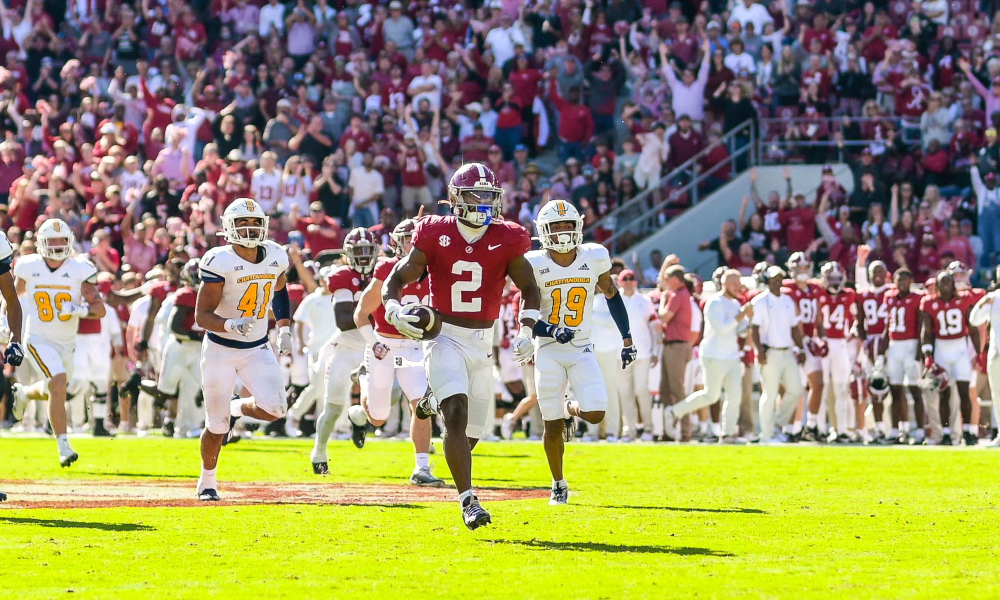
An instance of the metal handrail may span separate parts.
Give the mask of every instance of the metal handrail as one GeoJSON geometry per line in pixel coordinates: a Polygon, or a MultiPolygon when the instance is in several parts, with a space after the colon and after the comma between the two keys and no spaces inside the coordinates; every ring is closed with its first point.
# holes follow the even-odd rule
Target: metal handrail
{"type": "MultiPolygon", "coordinates": [[[[759,119],[761,133],[758,137],[758,158],[762,164],[786,160],[786,156],[772,156],[765,148],[787,151],[792,149],[821,148],[837,149],[837,162],[844,162],[845,157],[843,151],[844,147],[855,148],[868,146],[880,140],[848,140],[838,141],[834,139],[817,141],[809,140],[787,140],[780,137],[776,139],[768,139],[764,132],[775,126],[781,128],[782,136],[785,127],[790,124],[825,122],[831,135],[842,129],[844,124],[844,116],[839,117],[820,117],[816,118],[802,117],[783,118],[779,117],[771,117],[759,119]]],[[[915,144],[920,142],[920,137],[912,138],[907,136],[919,122],[912,119],[896,115],[877,117],[848,117],[849,123],[856,124],[871,122],[889,122],[898,126],[897,131],[904,144],[915,144]],[[901,126],[904,122],[909,123],[908,127],[901,126]]]]}
{"type": "MultiPolygon", "coordinates": [[[[584,239],[593,239],[593,232],[602,226],[606,226],[608,222],[617,223],[617,217],[644,202],[651,196],[660,194],[664,186],[670,181],[686,173],[706,156],[713,146],[708,146],[696,155],[629,200],[607,214],[584,230],[584,239]]],[[[719,143],[729,144],[729,141],[748,129],[752,140],[748,147],[756,147],[753,120],[748,119],[722,137],[719,143]]],[[[669,198],[665,201],[661,198],[657,198],[654,202],[654,207],[660,207],[664,204],[669,202],[669,198]]],[[[730,160],[730,165],[735,167],[735,160],[730,160]]],[[[755,163],[751,152],[751,166],[755,163]]],[[[696,204],[696,195],[692,200],[692,204],[696,204]]]]}
{"type": "Polygon", "coordinates": [[[613,235],[601,243],[609,249],[612,255],[618,254],[619,250],[614,243],[627,233],[635,233],[635,229],[639,229],[637,242],[663,226],[656,218],[662,209],[674,199],[692,190],[691,199],[692,206],[697,203],[697,190],[700,184],[723,166],[728,167],[731,173],[735,175],[735,170],[733,166],[738,158],[744,155],[749,155],[749,165],[755,164],[755,145],[751,129],[751,142],[730,155],[730,161],[719,163],[707,171],[697,173],[693,179],[685,185],[672,191],[667,200],[653,205],[639,216],[631,220],[627,225],[615,226],[613,235]],[[657,220],[653,224],[651,220],[657,220]]]}

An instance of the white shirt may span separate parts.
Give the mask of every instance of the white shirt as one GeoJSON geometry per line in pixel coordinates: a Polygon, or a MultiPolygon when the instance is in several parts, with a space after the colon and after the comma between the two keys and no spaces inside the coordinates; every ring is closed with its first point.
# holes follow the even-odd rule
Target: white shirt
{"type": "Polygon", "coordinates": [[[311,354],[317,354],[321,345],[332,337],[336,330],[336,325],[333,316],[333,295],[320,288],[304,298],[297,308],[293,316],[293,321],[305,323],[306,327],[305,339],[299,342],[307,350],[312,349],[311,354]]]}
{"type": "Polygon", "coordinates": [[[709,297],[705,307],[705,328],[704,335],[700,348],[700,357],[722,360],[739,360],[742,355],[742,348],[737,336],[749,326],[749,322],[745,319],[736,321],[741,308],[739,301],[727,296],[721,291],[709,297]]]}
{"type": "Polygon", "coordinates": [[[277,169],[273,169],[269,174],[264,168],[258,168],[253,173],[251,177],[251,193],[253,198],[260,204],[265,213],[269,214],[274,211],[281,196],[282,176],[282,172],[277,169]]]}
{"type": "Polygon", "coordinates": [[[619,354],[623,346],[621,335],[612,317],[604,294],[597,294],[594,300],[592,317],[593,323],[590,338],[596,352],[609,352],[619,354]]]}
{"type": "Polygon", "coordinates": [[[657,309],[649,299],[636,291],[630,296],[620,291],[628,314],[633,345],[637,351],[637,359],[649,359],[653,353],[654,342],[652,333],[650,329],[650,322],[657,318],[657,309]]]}
{"type": "Polygon", "coordinates": [[[765,24],[773,22],[773,19],[766,8],[762,4],[754,3],[747,7],[744,2],[739,2],[730,12],[729,22],[736,21],[740,23],[741,27],[745,29],[747,21],[754,24],[754,31],[758,34],[762,34],[765,24]]]}
{"type": "Polygon", "coordinates": [[[269,37],[270,29],[272,24],[275,26],[279,34],[283,34],[284,30],[284,16],[285,8],[283,4],[279,3],[274,5],[268,4],[260,8],[259,15],[259,35],[264,38],[269,37]]]}
{"type": "Polygon", "coordinates": [[[374,168],[368,171],[362,166],[351,169],[348,184],[352,191],[352,200],[359,203],[369,199],[376,195],[384,193],[384,181],[380,172],[374,168]]]}
{"type": "Polygon", "coordinates": [[[975,327],[979,327],[989,321],[991,330],[989,345],[989,354],[992,355],[998,354],[997,339],[1000,334],[1000,292],[994,290],[986,296],[994,300],[991,306],[979,308],[979,303],[971,312],[969,318],[969,324],[975,327]]]}
{"type": "Polygon", "coordinates": [[[748,52],[743,52],[738,54],[731,53],[724,57],[724,65],[731,70],[738,76],[744,70],[748,73],[756,73],[756,64],[754,59],[748,52]]]}
{"type": "Polygon", "coordinates": [[[495,60],[495,64],[502,67],[507,60],[513,58],[515,43],[519,43],[527,48],[528,44],[522,31],[516,27],[512,26],[506,29],[497,27],[489,31],[485,39],[485,45],[492,50],[495,60]]]}
{"type": "Polygon", "coordinates": [[[949,16],[949,8],[947,0],[926,0],[921,2],[924,13],[943,11],[941,15],[932,19],[931,20],[935,23],[944,26],[948,24],[949,16]]]}
{"type": "Polygon", "coordinates": [[[415,110],[422,99],[427,99],[431,106],[431,110],[439,109],[441,101],[441,93],[443,85],[441,77],[435,73],[427,77],[421,76],[414,77],[411,81],[408,87],[408,92],[412,93],[416,88],[428,85],[433,85],[436,90],[420,92],[413,96],[412,105],[415,110]]]}
{"type": "Polygon", "coordinates": [[[799,321],[796,307],[794,302],[789,295],[774,296],[769,290],[753,298],[754,314],[752,324],[759,327],[760,339],[762,344],[771,348],[787,349],[794,347],[794,340],[792,336],[792,329],[799,321]]]}

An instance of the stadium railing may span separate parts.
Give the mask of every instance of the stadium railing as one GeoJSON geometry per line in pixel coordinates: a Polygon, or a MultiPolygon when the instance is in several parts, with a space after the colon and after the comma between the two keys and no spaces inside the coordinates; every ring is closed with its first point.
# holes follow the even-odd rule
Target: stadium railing
{"type": "Polygon", "coordinates": [[[892,126],[901,137],[902,142],[907,145],[919,144],[921,140],[919,120],[895,116],[873,117],[834,117],[812,118],[793,116],[798,114],[797,109],[788,112],[785,116],[760,118],[758,158],[760,164],[804,163],[819,164],[830,162],[846,162],[845,151],[859,151],[862,147],[883,145],[888,140],[858,139],[845,139],[841,142],[835,138],[848,125],[862,126],[881,122],[892,126]],[[802,125],[814,125],[818,128],[825,127],[825,139],[818,140],[806,139],[784,139],[789,126],[801,130],[802,125]]]}
{"type": "Polygon", "coordinates": [[[757,134],[752,120],[747,120],[721,138],[720,143],[725,144],[730,153],[729,158],[706,171],[701,171],[701,162],[715,146],[710,146],[661,178],[655,183],[597,221],[584,230],[584,238],[592,241],[600,230],[608,231],[612,234],[601,242],[614,255],[637,243],[660,228],[670,219],[697,204],[704,195],[700,187],[715,175],[724,175],[728,180],[757,163],[757,134]],[[750,139],[745,145],[737,146],[737,142],[741,137],[750,139]]]}

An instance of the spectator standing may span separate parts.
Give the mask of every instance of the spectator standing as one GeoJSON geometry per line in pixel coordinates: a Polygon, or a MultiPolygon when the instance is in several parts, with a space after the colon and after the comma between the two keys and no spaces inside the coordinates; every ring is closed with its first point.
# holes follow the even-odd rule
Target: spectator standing
{"type": "Polygon", "coordinates": [[[589,108],[581,102],[581,90],[577,87],[570,88],[567,96],[563,98],[558,91],[555,78],[557,74],[554,70],[549,73],[549,89],[550,97],[558,113],[558,153],[560,161],[564,162],[571,157],[584,160],[584,149],[593,136],[595,129],[594,119],[589,108]]]}
{"type": "Polygon", "coordinates": [[[688,115],[700,129],[705,117],[705,90],[709,75],[710,67],[709,41],[705,39],[701,46],[702,59],[696,74],[691,67],[685,68],[680,74],[679,80],[677,75],[678,69],[673,59],[667,60],[667,45],[662,43],[659,48],[661,68],[671,93],[671,105],[676,115],[688,115]]]}
{"type": "Polygon", "coordinates": [[[293,228],[303,233],[306,247],[314,258],[322,252],[329,250],[340,249],[342,242],[342,231],[338,223],[325,213],[322,202],[314,201],[309,204],[309,215],[304,217],[298,217],[298,204],[292,207],[292,214],[296,217],[293,228]]]}
{"type": "Polygon", "coordinates": [[[637,351],[637,359],[627,366],[622,374],[622,441],[633,440],[637,434],[637,425],[640,419],[645,428],[641,441],[652,441],[652,402],[649,386],[649,371],[651,367],[658,367],[658,361],[661,350],[659,321],[656,308],[648,298],[637,291],[639,283],[635,272],[626,268],[618,275],[618,283],[627,312],[633,337],[632,341],[637,351]]]}
{"type": "Polygon", "coordinates": [[[403,13],[403,4],[398,0],[393,0],[389,5],[389,16],[382,24],[382,36],[385,42],[392,42],[407,61],[413,61],[414,57],[415,41],[414,33],[415,29],[412,19],[403,13]]]}
{"type": "Polygon", "coordinates": [[[666,125],[661,122],[653,123],[652,131],[647,133],[640,133],[635,136],[642,147],[633,175],[637,188],[643,190],[659,183],[662,174],[663,166],[669,159],[669,146],[666,139],[666,125]]]}
{"type": "Polygon", "coordinates": [[[970,170],[972,184],[977,200],[978,226],[978,234],[982,239],[983,243],[982,260],[981,264],[985,268],[990,268],[995,264],[994,257],[1000,250],[1000,189],[997,185],[997,174],[993,172],[987,173],[984,177],[980,175],[979,167],[974,164],[970,170]]]}
{"type": "MultiPolygon", "coordinates": [[[[699,154],[705,147],[703,139],[700,133],[694,129],[691,117],[686,114],[680,114],[677,123],[677,130],[669,137],[669,145],[668,158],[666,163],[667,171],[671,172],[699,154]]],[[[675,186],[682,182],[674,182],[675,186]]],[[[690,180],[686,178],[685,183],[690,180]]]]}
{"type": "Polygon", "coordinates": [[[382,174],[374,168],[374,157],[370,152],[366,152],[363,157],[362,166],[351,169],[348,184],[351,190],[352,200],[349,216],[354,226],[367,227],[374,226],[378,218],[379,202],[386,191],[382,174]]]}
{"type": "MultiPolygon", "coordinates": [[[[691,324],[692,318],[691,295],[684,280],[685,272],[684,268],[676,264],[666,268],[661,275],[660,282],[664,290],[662,295],[658,313],[663,327],[663,349],[660,361],[660,399],[664,406],[671,406],[685,399],[684,384],[686,368],[692,356],[691,324]]],[[[691,421],[685,416],[680,421],[679,441],[689,441],[691,436],[691,421]]],[[[676,432],[666,432],[670,435],[676,432]]]]}

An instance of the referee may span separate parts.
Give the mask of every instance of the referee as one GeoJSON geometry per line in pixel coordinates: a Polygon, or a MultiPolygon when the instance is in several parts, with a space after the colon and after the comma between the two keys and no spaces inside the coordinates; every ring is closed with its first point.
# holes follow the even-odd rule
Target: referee
{"type": "Polygon", "coordinates": [[[725,391],[725,398],[722,409],[723,433],[722,443],[735,443],[737,421],[739,416],[742,392],[742,346],[737,336],[749,328],[754,309],[752,304],[740,305],[741,273],[734,269],[729,269],[722,275],[722,290],[709,298],[704,308],[705,322],[704,336],[699,348],[705,384],[705,388],[692,394],[680,403],[666,408],[665,415],[668,431],[676,429],[676,420],[700,408],[715,404],[725,391]]]}
{"type": "Polygon", "coordinates": [[[782,280],[787,275],[779,266],[771,266],[761,274],[761,280],[767,287],[766,291],[754,298],[751,303],[753,310],[751,333],[760,369],[762,392],[759,402],[760,441],[764,443],[782,443],[788,440],[782,433],[776,433],[776,423],[782,426],[786,425],[792,416],[803,392],[799,366],[805,362],[802,334],[795,303],[790,297],[781,293],[782,280]],[[778,405],[779,390],[782,386],[785,390],[778,405]]]}

